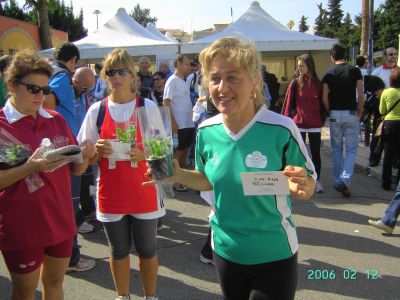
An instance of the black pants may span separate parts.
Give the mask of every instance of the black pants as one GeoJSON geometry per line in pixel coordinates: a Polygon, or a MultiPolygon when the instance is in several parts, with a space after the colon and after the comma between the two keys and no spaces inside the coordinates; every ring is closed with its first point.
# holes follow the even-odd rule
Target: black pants
{"type": "MultiPolygon", "coordinates": [[[[321,167],[321,158],[320,154],[321,140],[321,133],[319,132],[308,132],[308,138],[310,146],[311,155],[313,164],[314,164],[317,175],[317,179],[321,178],[320,177],[321,167]]],[[[303,138],[304,143],[306,143],[306,132],[301,132],[302,140],[303,138]]]]}
{"type": "Polygon", "coordinates": [[[396,156],[400,157],[400,121],[388,121],[384,120],[384,155],[382,177],[382,185],[387,188],[391,186],[392,180],[391,181],[392,174],[392,166],[395,160],[396,156]]]}
{"type": "Polygon", "coordinates": [[[219,279],[224,299],[229,300],[293,300],[295,296],[298,275],[297,262],[297,253],[289,259],[268,263],[253,265],[242,265],[231,262],[219,256],[214,251],[214,261],[219,279]]]}
{"type": "Polygon", "coordinates": [[[94,175],[93,170],[91,166],[88,166],[87,170],[81,175],[80,197],[80,202],[81,210],[83,215],[86,216],[95,211],[95,205],[93,197],[90,194],[90,186],[95,184],[94,183],[94,175]]]}

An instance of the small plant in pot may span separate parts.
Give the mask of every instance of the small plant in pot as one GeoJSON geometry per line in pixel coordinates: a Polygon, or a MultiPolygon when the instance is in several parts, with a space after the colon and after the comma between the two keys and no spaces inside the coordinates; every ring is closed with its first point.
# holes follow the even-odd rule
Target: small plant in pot
{"type": "Polygon", "coordinates": [[[171,137],[166,137],[164,138],[160,136],[160,131],[157,129],[150,129],[151,138],[144,141],[146,156],[146,160],[148,164],[152,171],[152,175],[155,180],[162,180],[172,176],[172,152],[170,149],[172,148],[171,137]]]}

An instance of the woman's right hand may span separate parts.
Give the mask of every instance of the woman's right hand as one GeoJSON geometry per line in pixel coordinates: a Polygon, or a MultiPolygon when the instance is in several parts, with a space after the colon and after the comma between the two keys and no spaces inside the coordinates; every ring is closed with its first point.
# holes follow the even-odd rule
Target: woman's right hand
{"type": "Polygon", "coordinates": [[[95,145],[96,149],[96,153],[98,154],[99,159],[104,156],[106,157],[112,154],[112,147],[110,143],[105,139],[98,139],[95,145]]]}
{"type": "Polygon", "coordinates": [[[39,147],[32,155],[25,164],[33,171],[31,173],[48,171],[52,171],[56,169],[65,162],[63,159],[55,161],[50,162],[40,156],[44,149],[41,147],[39,147]]]}

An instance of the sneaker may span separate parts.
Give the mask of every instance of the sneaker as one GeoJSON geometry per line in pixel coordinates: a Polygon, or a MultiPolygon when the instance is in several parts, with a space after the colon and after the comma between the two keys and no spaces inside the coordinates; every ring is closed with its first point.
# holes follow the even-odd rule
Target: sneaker
{"type": "Polygon", "coordinates": [[[211,257],[212,258],[208,258],[204,256],[203,255],[202,253],[200,256],[200,261],[205,264],[209,264],[213,266],[214,266],[213,258],[211,257]]]}
{"type": "Polygon", "coordinates": [[[87,271],[93,269],[96,265],[96,261],[93,259],[85,259],[81,257],[79,260],[77,265],[75,266],[70,266],[67,268],[67,272],[71,272],[75,271],[78,272],[82,272],[87,271]]]}
{"type": "Polygon", "coordinates": [[[145,295],[144,300],[158,300],[158,297],[152,296],[146,296],[145,295]]]}
{"type": "Polygon", "coordinates": [[[392,234],[394,229],[388,226],[381,222],[381,220],[376,221],[372,220],[368,220],[368,223],[378,229],[380,229],[384,231],[388,234],[392,234]]]}
{"type": "Polygon", "coordinates": [[[318,179],[316,182],[315,189],[315,193],[323,193],[324,191],[324,189],[322,184],[318,179]]]}
{"type": "Polygon", "coordinates": [[[351,196],[351,192],[349,188],[342,182],[337,185],[335,185],[335,189],[340,192],[341,192],[344,197],[349,197],[351,196]]]}
{"type": "Polygon", "coordinates": [[[118,297],[113,300],[130,300],[131,299],[130,296],[118,296],[118,297]]]}
{"type": "Polygon", "coordinates": [[[89,233],[94,231],[95,230],[95,226],[94,226],[89,223],[85,221],[78,227],[77,232],[78,230],[78,232],[83,234],[85,233],[89,233]]]}

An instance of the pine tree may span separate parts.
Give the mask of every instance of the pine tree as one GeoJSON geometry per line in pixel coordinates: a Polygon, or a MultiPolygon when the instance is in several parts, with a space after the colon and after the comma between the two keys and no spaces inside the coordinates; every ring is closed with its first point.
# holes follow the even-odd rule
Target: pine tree
{"type": "Polygon", "coordinates": [[[326,33],[328,25],[328,12],[322,7],[322,3],[319,3],[317,6],[319,10],[319,14],[315,21],[314,31],[315,35],[322,36],[326,36],[326,33]]]}
{"type": "Polygon", "coordinates": [[[150,9],[144,8],[142,9],[138,3],[134,8],[134,9],[130,14],[130,16],[134,19],[140,24],[144,27],[146,27],[148,23],[152,23],[154,24],[156,23],[158,19],[155,17],[151,17],[150,14],[150,9]]]}
{"type": "Polygon", "coordinates": [[[339,39],[339,43],[345,47],[346,48],[350,48],[354,46],[355,46],[355,42],[357,41],[354,36],[355,32],[355,27],[352,21],[351,14],[347,13],[343,21],[343,23],[340,29],[337,33],[337,38],[339,39]]]}
{"type": "Polygon", "coordinates": [[[299,23],[299,31],[301,32],[305,32],[309,30],[309,25],[308,27],[306,20],[307,22],[308,17],[305,17],[303,14],[299,23]]]}
{"type": "Polygon", "coordinates": [[[341,0],[328,0],[328,9],[329,13],[328,24],[327,36],[332,38],[336,36],[340,31],[342,24],[343,12],[341,8],[341,0]]]}

